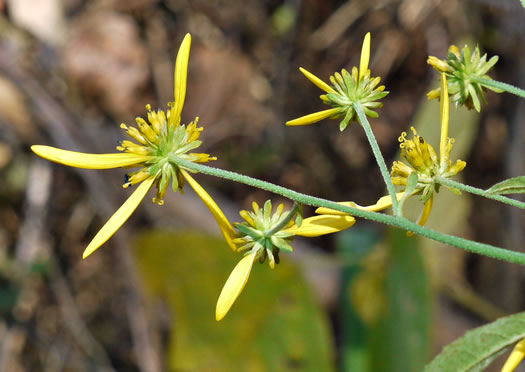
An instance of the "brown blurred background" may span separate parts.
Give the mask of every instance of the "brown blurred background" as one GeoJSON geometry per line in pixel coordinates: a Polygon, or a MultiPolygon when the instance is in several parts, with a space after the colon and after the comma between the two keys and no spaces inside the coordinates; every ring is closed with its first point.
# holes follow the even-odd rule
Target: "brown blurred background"
{"type": "MultiPolygon", "coordinates": [[[[301,65],[325,80],[336,71],[358,65],[362,40],[367,31],[372,32],[371,70],[390,92],[372,125],[388,165],[397,158],[399,134],[413,124],[426,102],[425,93],[436,86],[437,75],[425,62],[430,54],[444,59],[449,44],[479,44],[483,52],[500,57],[491,77],[525,87],[525,12],[518,0],[439,1],[403,0],[342,1],[310,0],[268,1],[84,0],[0,0],[0,293],[0,371],[62,370],[73,371],[105,370],[140,371],[167,370],[163,357],[168,329],[177,325],[156,315],[146,303],[143,287],[130,248],[132,238],[147,229],[196,227],[216,234],[215,222],[190,189],[184,196],[169,192],[163,208],[145,200],[124,228],[87,261],[80,258],[89,240],[130,193],[121,189],[125,171],[87,171],[52,164],[36,157],[28,148],[35,143],[86,152],[113,152],[122,135],[119,123],[133,124],[135,116],[144,116],[146,103],[163,109],[173,98],[173,72],[175,55],[185,33],[192,33],[187,97],[182,120],[187,123],[198,116],[204,129],[202,150],[219,158],[214,165],[329,199],[373,203],[385,190],[364,134],[355,123],[340,134],[337,121],[326,121],[307,127],[286,128],[285,121],[323,109],[318,89],[297,70],[301,65]]],[[[438,294],[434,307],[433,355],[466,330],[503,315],[524,309],[523,268],[440,246],[428,257],[433,286],[438,294]]],[[[485,189],[502,179],[525,174],[525,103],[510,95],[489,93],[481,115],[471,115],[464,159],[468,164],[463,176],[466,183],[485,189]]],[[[453,227],[442,224],[461,197],[454,196],[429,222],[430,227],[510,249],[524,251],[523,212],[476,197],[463,208],[453,227]]],[[[197,179],[213,195],[229,217],[238,222],[237,210],[250,207],[251,200],[282,199],[245,186],[198,174],[197,179]]],[[[332,327],[337,335],[337,273],[340,269],[336,262],[325,274],[306,271],[320,304],[332,318],[332,327]]],[[[307,257],[332,257],[335,237],[297,243],[299,263],[307,257]]],[[[383,227],[372,225],[380,233],[383,227]]]]}

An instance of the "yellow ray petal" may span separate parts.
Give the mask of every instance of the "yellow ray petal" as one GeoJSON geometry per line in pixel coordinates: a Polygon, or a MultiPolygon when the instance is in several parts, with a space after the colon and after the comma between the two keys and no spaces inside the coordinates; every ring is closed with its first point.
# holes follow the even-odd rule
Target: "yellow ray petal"
{"type": "Polygon", "coordinates": [[[365,75],[366,75],[368,69],[370,54],[370,33],[368,32],[365,36],[362,47],[360,62],[359,73],[359,79],[360,79],[365,75]]]}
{"type": "MultiPolygon", "coordinates": [[[[390,195],[387,195],[380,198],[375,204],[367,206],[361,206],[353,202],[343,202],[337,203],[345,206],[354,207],[362,210],[376,212],[381,211],[388,208],[392,206],[392,201],[390,195]]],[[[346,215],[348,214],[327,208],[320,207],[316,209],[315,213],[320,214],[346,215]]],[[[396,194],[398,201],[402,199],[404,192],[400,192],[396,194]]]]}
{"type": "Polygon", "coordinates": [[[191,36],[188,32],[185,36],[182,42],[177,55],[175,67],[174,86],[174,93],[175,101],[170,118],[172,120],[178,120],[181,114],[185,100],[187,81],[187,74],[191,42],[191,36]]]}
{"type": "Polygon", "coordinates": [[[31,150],[37,155],[48,160],[62,164],[74,167],[90,169],[108,169],[121,167],[140,166],[146,161],[151,160],[151,156],[126,153],[96,154],[83,153],[65,150],[48,146],[38,145],[32,145],[31,150]]]}
{"type": "MultiPolygon", "coordinates": [[[[430,213],[432,209],[433,204],[434,194],[432,194],[430,198],[425,202],[424,207],[416,223],[420,225],[420,226],[424,226],[426,223],[430,215],[430,213]]],[[[409,237],[414,235],[414,233],[409,231],[407,234],[409,237]]]]}
{"type": "Polygon", "coordinates": [[[513,372],[517,367],[523,359],[525,356],[525,339],[524,339],[519,342],[518,342],[506,361],[501,371],[502,372],[513,372]]]}
{"type": "Polygon", "coordinates": [[[113,215],[99,231],[90,243],[83,253],[83,258],[85,259],[107,241],[127,220],[138,206],[152,186],[155,180],[155,177],[150,177],[141,183],[128,199],[126,201],[113,215]]]}
{"type": "Polygon", "coordinates": [[[325,110],[307,115],[296,119],[291,120],[285,123],[287,126],[291,126],[306,125],[312,124],[330,117],[340,112],[340,108],[333,108],[331,109],[325,110]]]}
{"type": "Polygon", "coordinates": [[[249,254],[241,259],[241,260],[232,271],[223,288],[219,296],[216,308],[216,320],[219,321],[227,314],[233,304],[244,288],[248,280],[256,255],[254,254],[249,254]]]}
{"type": "Polygon", "coordinates": [[[355,219],[351,216],[322,215],[307,218],[303,220],[301,227],[294,226],[283,231],[293,233],[296,235],[308,237],[314,237],[337,232],[349,228],[355,223],[355,219]]]}
{"type": "Polygon", "coordinates": [[[222,211],[208,193],[202,187],[188,172],[181,168],[181,172],[187,181],[204,203],[209,209],[212,214],[215,218],[228,244],[234,251],[237,249],[236,245],[232,241],[236,236],[235,231],[230,223],[222,211]]]}
{"type": "Polygon", "coordinates": [[[298,69],[315,85],[321,89],[328,93],[336,93],[335,89],[334,89],[327,84],[316,76],[305,69],[301,67],[298,69]]]}
{"type": "Polygon", "coordinates": [[[443,72],[441,75],[441,94],[440,98],[441,126],[440,149],[440,162],[442,162],[444,158],[446,151],[448,135],[449,119],[449,102],[448,89],[446,76],[443,72]]]}

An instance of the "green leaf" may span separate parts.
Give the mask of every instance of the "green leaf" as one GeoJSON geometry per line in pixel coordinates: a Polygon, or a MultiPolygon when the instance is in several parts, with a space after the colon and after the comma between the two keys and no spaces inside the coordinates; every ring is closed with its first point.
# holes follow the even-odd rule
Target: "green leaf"
{"type": "Polygon", "coordinates": [[[518,177],[510,178],[494,185],[485,191],[489,192],[488,193],[501,195],[506,194],[525,193],[525,176],[520,176],[518,177]]]}
{"type": "Polygon", "coordinates": [[[345,262],[369,252],[369,256],[362,260],[362,265],[346,267],[343,272],[342,299],[343,308],[342,327],[342,355],[343,371],[373,372],[420,372],[426,362],[430,345],[430,330],[431,290],[422,258],[418,246],[418,239],[406,237],[405,231],[392,230],[384,244],[377,244],[379,237],[372,229],[354,228],[338,235],[338,249],[345,262]]]}
{"type": "Polygon", "coordinates": [[[329,322],[313,297],[299,270],[287,257],[272,271],[267,264],[254,264],[248,283],[228,314],[221,322],[215,322],[215,307],[220,291],[231,271],[242,256],[232,251],[221,239],[198,232],[173,233],[158,231],[142,235],[136,242],[134,251],[139,273],[151,301],[150,305],[169,316],[171,332],[165,358],[166,370],[173,371],[291,371],[335,371],[334,354],[329,322]]]}
{"type": "Polygon", "coordinates": [[[484,365],[497,354],[525,337],[525,312],[521,313],[498,319],[498,320],[489,324],[467,332],[465,335],[454,342],[446,346],[440,354],[430,363],[424,369],[425,372],[443,372],[452,371],[457,372],[470,371],[484,365]]]}
{"type": "Polygon", "coordinates": [[[387,300],[385,314],[379,321],[372,331],[371,339],[372,355],[376,356],[372,360],[373,372],[421,372],[427,360],[430,347],[431,310],[431,289],[424,264],[418,239],[414,237],[407,237],[405,231],[397,229],[391,229],[388,235],[388,264],[384,281],[387,300]]]}

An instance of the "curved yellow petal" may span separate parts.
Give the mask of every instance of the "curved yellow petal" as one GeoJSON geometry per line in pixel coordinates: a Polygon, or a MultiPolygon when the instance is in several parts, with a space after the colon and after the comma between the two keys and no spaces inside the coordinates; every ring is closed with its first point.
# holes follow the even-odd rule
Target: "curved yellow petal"
{"type": "MultiPolygon", "coordinates": [[[[387,195],[380,198],[375,204],[367,206],[361,206],[353,202],[343,202],[337,203],[345,206],[354,207],[362,210],[376,212],[381,211],[388,208],[392,206],[392,201],[390,195],[387,195]]],[[[346,215],[348,214],[327,208],[321,207],[316,209],[315,213],[320,214],[346,215]]],[[[400,192],[396,194],[398,201],[402,199],[404,192],[400,192]]]]}
{"type": "Polygon", "coordinates": [[[441,73],[441,94],[440,98],[441,126],[440,149],[440,162],[443,162],[446,152],[447,145],[448,139],[449,115],[449,103],[448,88],[447,81],[445,73],[441,73]]]}
{"type": "Polygon", "coordinates": [[[516,344],[516,345],[506,361],[501,371],[502,372],[513,372],[521,362],[525,356],[525,338],[516,344]]]}
{"type": "Polygon", "coordinates": [[[336,93],[335,89],[334,89],[319,78],[305,69],[301,67],[299,69],[305,76],[305,77],[318,87],[328,93],[336,93]]]}
{"type": "Polygon", "coordinates": [[[89,244],[83,254],[84,260],[108,240],[128,219],[138,206],[152,186],[155,180],[155,177],[150,177],[141,183],[128,199],[126,201],[113,215],[99,231],[89,244]]]}
{"type": "Polygon", "coordinates": [[[34,145],[30,147],[34,153],[43,158],[48,160],[73,167],[89,169],[108,169],[121,167],[140,166],[146,161],[151,160],[151,156],[126,153],[96,154],[83,153],[59,149],[54,147],[39,145],[34,145]]]}
{"type": "Polygon", "coordinates": [[[209,209],[212,214],[215,218],[224,236],[226,241],[232,250],[236,251],[237,247],[233,242],[233,239],[237,236],[234,229],[222,211],[219,207],[211,197],[204,189],[188,172],[183,169],[180,169],[184,177],[204,203],[209,209]]]}
{"type": "Polygon", "coordinates": [[[216,320],[219,321],[226,315],[244,288],[248,280],[256,255],[254,254],[249,254],[241,259],[239,263],[235,267],[228,278],[219,296],[216,308],[216,320]]]}
{"type": "Polygon", "coordinates": [[[360,60],[359,75],[359,79],[366,75],[368,69],[370,54],[370,32],[368,32],[365,36],[362,47],[361,55],[360,60]]]}
{"type": "Polygon", "coordinates": [[[307,115],[299,118],[288,121],[286,123],[287,126],[292,126],[307,125],[315,123],[330,117],[340,112],[340,108],[333,108],[331,109],[325,110],[307,115]]]}
{"type": "MultiPolygon", "coordinates": [[[[416,223],[420,225],[420,226],[424,226],[426,223],[430,215],[430,213],[432,209],[433,204],[434,194],[433,193],[427,201],[426,201],[423,209],[416,223]]],[[[414,235],[414,233],[409,231],[407,234],[409,237],[414,235]]]]}
{"type": "Polygon", "coordinates": [[[191,42],[191,36],[188,32],[184,38],[179,49],[176,60],[174,78],[174,92],[175,102],[172,111],[171,120],[178,120],[181,114],[184,105],[187,83],[187,74],[191,42]]]}
{"type": "Polygon", "coordinates": [[[349,228],[355,223],[355,219],[351,216],[329,215],[323,215],[306,218],[302,221],[301,228],[295,225],[283,231],[289,232],[299,236],[314,237],[337,232],[349,228]]]}

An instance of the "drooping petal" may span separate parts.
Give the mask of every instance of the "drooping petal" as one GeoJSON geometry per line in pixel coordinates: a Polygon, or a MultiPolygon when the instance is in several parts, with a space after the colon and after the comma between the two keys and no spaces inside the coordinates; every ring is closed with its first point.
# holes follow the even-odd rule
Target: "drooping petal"
{"type": "Polygon", "coordinates": [[[334,108],[325,110],[307,115],[296,119],[291,120],[285,123],[288,126],[292,126],[307,125],[315,123],[330,117],[339,113],[342,110],[339,108],[334,108]]]}
{"type": "Polygon", "coordinates": [[[141,183],[133,193],[126,201],[113,215],[99,231],[85,250],[82,257],[85,259],[102,245],[125,223],[144,198],[154,183],[156,177],[150,177],[141,183]]]}
{"type": "MultiPolygon", "coordinates": [[[[377,212],[392,207],[392,201],[390,195],[387,195],[380,198],[375,204],[367,206],[361,206],[353,202],[343,202],[337,203],[342,205],[356,208],[367,211],[377,212]]],[[[338,215],[349,215],[346,213],[334,210],[329,208],[320,207],[316,209],[315,213],[320,214],[324,214],[331,215],[329,214],[338,215]]],[[[400,192],[396,194],[398,201],[403,198],[404,192],[400,192]]]]}
{"type": "Polygon", "coordinates": [[[307,218],[303,220],[301,227],[294,226],[283,231],[292,233],[296,235],[308,237],[314,237],[337,232],[351,227],[355,222],[355,218],[348,216],[322,215],[307,218]]]}
{"type": "Polygon", "coordinates": [[[138,166],[152,158],[152,156],[127,153],[95,154],[85,153],[70,151],[48,146],[38,145],[32,145],[31,150],[37,155],[48,160],[73,167],[89,169],[108,169],[121,167],[138,166]]]}
{"type": "Polygon", "coordinates": [[[188,32],[184,38],[179,49],[176,60],[174,82],[174,93],[175,101],[170,119],[170,123],[173,120],[178,120],[181,114],[185,100],[187,81],[187,74],[191,42],[191,36],[188,32]]]}
{"type": "Polygon", "coordinates": [[[316,76],[305,69],[301,67],[299,69],[305,76],[305,77],[318,87],[328,93],[336,93],[336,91],[330,86],[316,76]]]}
{"type": "Polygon", "coordinates": [[[362,47],[360,62],[359,73],[359,79],[360,79],[365,75],[366,75],[368,69],[370,54],[370,33],[368,32],[365,36],[362,47]]]}
{"type": "MultiPolygon", "coordinates": [[[[449,115],[449,103],[448,88],[447,81],[445,73],[441,73],[441,94],[440,98],[441,124],[440,151],[440,162],[443,162],[446,150],[448,139],[449,115]]],[[[444,164],[439,164],[442,166],[444,164]]]]}
{"type": "Polygon", "coordinates": [[[516,344],[516,345],[506,361],[501,371],[502,372],[513,372],[521,362],[525,356],[525,338],[516,344]]]}
{"type": "Polygon", "coordinates": [[[219,321],[228,313],[233,304],[244,288],[248,280],[256,255],[254,254],[249,254],[241,259],[241,260],[232,271],[223,288],[219,296],[216,308],[216,320],[219,321]]]}
{"type": "Polygon", "coordinates": [[[237,248],[233,241],[237,234],[228,220],[222,211],[219,207],[211,197],[193,177],[184,169],[179,169],[187,181],[204,203],[209,209],[212,214],[215,218],[229,246],[235,251],[237,248]]]}
{"type": "MultiPolygon", "coordinates": [[[[425,225],[430,215],[431,210],[433,205],[434,194],[433,192],[429,199],[425,202],[424,207],[416,222],[418,225],[423,226],[425,225]]],[[[414,235],[414,233],[409,231],[407,234],[409,237],[414,235]]]]}

